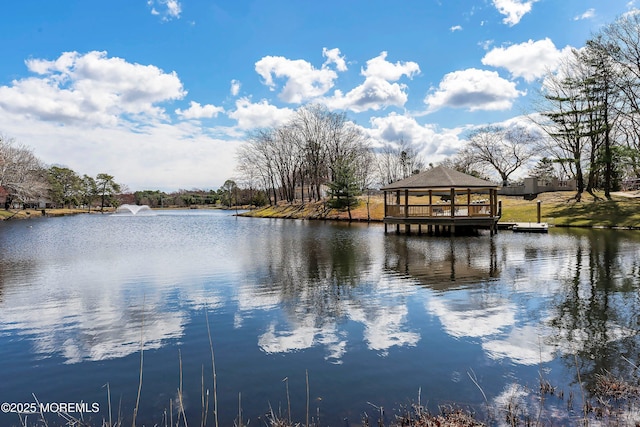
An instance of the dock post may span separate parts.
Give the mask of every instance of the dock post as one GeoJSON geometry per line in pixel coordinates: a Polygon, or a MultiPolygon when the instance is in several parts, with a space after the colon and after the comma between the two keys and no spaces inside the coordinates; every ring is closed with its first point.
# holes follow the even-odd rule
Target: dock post
{"type": "Polygon", "coordinates": [[[540,223],[541,223],[541,202],[539,199],[537,202],[537,222],[540,223]]]}

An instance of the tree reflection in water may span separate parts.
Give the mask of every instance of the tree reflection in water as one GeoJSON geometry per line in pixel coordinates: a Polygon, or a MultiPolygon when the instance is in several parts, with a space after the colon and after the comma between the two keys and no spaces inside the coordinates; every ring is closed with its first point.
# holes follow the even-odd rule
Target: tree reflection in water
{"type": "Polygon", "coordinates": [[[635,369],[625,358],[637,362],[640,356],[638,343],[640,303],[640,258],[638,254],[638,235],[632,232],[586,230],[576,234],[575,252],[571,254],[572,263],[567,270],[558,275],[562,286],[554,300],[550,324],[556,333],[550,339],[563,350],[563,358],[576,374],[575,382],[578,383],[576,368],[587,391],[595,390],[597,375],[608,372],[617,377],[630,378],[635,369]]]}

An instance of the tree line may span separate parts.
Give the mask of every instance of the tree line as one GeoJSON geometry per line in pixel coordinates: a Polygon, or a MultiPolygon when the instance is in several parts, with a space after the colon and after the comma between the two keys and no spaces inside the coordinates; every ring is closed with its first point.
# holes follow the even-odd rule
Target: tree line
{"type": "Polygon", "coordinates": [[[5,195],[4,209],[15,207],[23,208],[27,207],[40,208],[44,206],[52,208],[85,208],[89,210],[96,206],[103,210],[107,207],[117,207],[123,203],[146,204],[153,208],[170,207],[213,206],[262,205],[266,203],[264,193],[239,188],[233,180],[228,180],[218,190],[184,189],[168,193],[158,190],[143,190],[130,193],[125,185],[116,182],[114,176],[106,173],[99,173],[94,177],[84,174],[82,176],[70,168],[58,165],[47,166],[25,145],[19,144],[13,139],[0,135],[0,194],[5,195]]]}
{"type": "Polygon", "coordinates": [[[158,190],[148,190],[136,191],[127,197],[123,196],[120,197],[130,203],[134,203],[140,205],[147,205],[152,208],[173,207],[214,206],[221,206],[229,208],[237,206],[261,206],[266,204],[265,196],[263,192],[239,187],[234,180],[228,179],[221,187],[216,190],[199,189],[195,188],[190,190],[183,189],[173,192],[166,192],[158,190]]]}
{"type": "Polygon", "coordinates": [[[637,179],[640,175],[640,64],[640,14],[627,14],[606,26],[588,40],[584,48],[574,49],[571,56],[565,59],[558,72],[548,74],[542,84],[540,101],[536,121],[548,136],[544,149],[566,174],[575,177],[578,189],[576,198],[579,199],[583,191],[591,193],[596,189],[603,189],[606,198],[611,198],[611,192],[619,189],[624,178],[637,179]]]}
{"type": "Polygon", "coordinates": [[[0,135],[0,186],[6,195],[4,208],[8,209],[13,206],[25,206],[40,207],[41,201],[45,201],[49,206],[62,207],[92,206],[98,200],[102,209],[117,203],[116,196],[121,192],[121,185],[114,181],[114,177],[106,173],[99,173],[95,178],[87,175],[80,176],[74,171],[66,167],[56,165],[47,167],[33,153],[27,146],[18,143],[14,140],[0,135]]]}
{"type": "Polygon", "coordinates": [[[418,152],[409,144],[403,143],[374,148],[372,142],[355,123],[347,119],[346,114],[331,112],[324,106],[312,104],[299,108],[290,121],[278,127],[259,130],[249,135],[245,144],[240,147],[237,156],[241,184],[247,188],[262,191],[266,194],[269,203],[303,201],[317,201],[328,197],[333,206],[350,208],[354,203],[354,197],[369,189],[407,177],[424,166],[418,152]]]}

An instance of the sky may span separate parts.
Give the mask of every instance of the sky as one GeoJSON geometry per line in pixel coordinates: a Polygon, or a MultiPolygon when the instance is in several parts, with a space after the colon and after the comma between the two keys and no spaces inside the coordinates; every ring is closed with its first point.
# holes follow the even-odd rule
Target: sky
{"type": "Polygon", "coordinates": [[[405,141],[415,146],[427,163],[436,163],[456,153],[473,127],[515,121],[532,112],[540,80],[571,48],[579,48],[603,26],[640,6],[640,0],[325,0],[321,1],[267,0],[16,0],[3,3],[0,31],[0,135],[30,148],[45,164],[69,167],[81,175],[109,174],[131,191],[144,190],[217,189],[228,179],[240,179],[235,167],[237,150],[253,130],[283,125],[299,107],[314,103],[348,115],[376,145],[405,141]]]}

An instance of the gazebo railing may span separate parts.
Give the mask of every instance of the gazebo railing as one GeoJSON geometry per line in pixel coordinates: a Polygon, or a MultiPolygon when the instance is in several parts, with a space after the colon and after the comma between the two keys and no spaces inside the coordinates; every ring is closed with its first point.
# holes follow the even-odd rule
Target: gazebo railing
{"type": "Polygon", "coordinates": [[[491,217],[491,205],[488,203],[474,203],[466,204],[453,204],[454,213],[451,215],[452,204],[411,205],[387,205],[386,217],[412,217],[416,218],[423,217],[491,217]]]}

